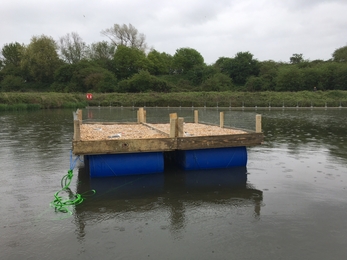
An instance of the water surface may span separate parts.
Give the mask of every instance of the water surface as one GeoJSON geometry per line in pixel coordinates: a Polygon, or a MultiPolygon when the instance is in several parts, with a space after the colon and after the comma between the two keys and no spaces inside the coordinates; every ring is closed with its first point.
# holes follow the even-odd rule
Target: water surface
{"type": "MultiPolygon", "coordinates": [[[[0,112],[0,196],[0,259],[186,259],[344,259],[347,254],[347,154],[346,143],[347,109],[255,110],[238,111],[227,109],[199,109],[199,120],[218,124],[220,111],[225,111],[225,124],[240,128],[255,129],[255,114],[263,114],[264,145],[248,148],[248,167],[230,169],[184,172],[168,166],[164,174],[104,179],[89,179],[81,161],[75,168],[71,189],[73,193],[96,189],[96,194],[87,198],[81,205],[71,208],[72,215],[57,212],[49,206],[55,192],[60,189],[60,181],[70,168],[70,153],[73,128],[72,110],[47,110],[31,112],[0,112]]],[[[136,121],[136,111],[131,108],[90,108],[83,111],[84,120],[97,121],[136,121]]],[[[147,122],[168,122],[168,114],[176,112],[188,122],[193,121],[193,108],[147,108],[147,122]]]]}

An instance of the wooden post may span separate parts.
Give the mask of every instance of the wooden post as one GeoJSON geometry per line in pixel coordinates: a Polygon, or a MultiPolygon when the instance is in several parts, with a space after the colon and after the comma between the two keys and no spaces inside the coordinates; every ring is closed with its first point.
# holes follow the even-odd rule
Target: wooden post
{"type": "Polygon", "coordinates": [[[139,108],[138,113],[138,123],[144,123],[145,121],[145,115],[144,108],[139,108]]]}
{"type": "Polygon", "coordinates": [[[169,114],[170,118],[171,119],[177,119],[178,118],[177,113],[171,113],[169,114]]]}
{"type": "Polygon", "coordinates": [[[170,118],[170,133],[169,137],[172,138],[173,138],[177,136],[177,118],[170,118]]]}
{"type": "Polygon", "coordinates": [[[261,119],[261,115],[259,114],[257,114],[256,117],[256,131],[257,133],[261,133],[262,131],[261,119]]]}
{"type": "Polygon", "coordinates": [[[194,110],[194,123],[198,123],[198,110],[194,110]]]}
{"type": "Polygon", "coordinates": [[[81,137],[80,139],[80,127],[81,121],[79,120],[74,120],[74,141],[80,141],[81,137]]]}
{"type": "Polygon", "coordinates": [[[223,128],[224,126],[224,112],[220,112],[220,128],[223,128]]]}
{"type": "Polygon", "coordinates": [[[82,121],[82,110],[81,109],[77,109],[76,113],[77,115],[77,119],[81,121],[82,121]]]}
{"type": "Polygon", "coordinates": [[[177,126],[178,118],[177,113],[171,113],[169,114],[170,118],[170,135],[168,136],[173,137],[177,137],[178,133],[178,124],[177,126]]]}
{"type": "Polygon", "coordinates": [[[177,121],[177,136],[179,137],[183,137],[184,135],[183,127],[184,119],[183,117],[179,117],[177,121]]]}

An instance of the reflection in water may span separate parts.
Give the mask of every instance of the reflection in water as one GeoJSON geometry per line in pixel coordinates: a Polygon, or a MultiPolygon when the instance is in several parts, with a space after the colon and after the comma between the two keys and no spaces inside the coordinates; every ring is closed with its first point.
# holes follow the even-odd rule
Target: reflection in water
{"type": "Polygon", "coordinates": [[[136,218],[146,212],[154,210],[160,210],[168,212],[171,232],[176,232],[185,228],[186,222],[186,208],[198,208],[203,204],[217,204],[232,208],[245,207],[254,206],[253,214],[255,218],[259,218],[262,199],[262,191],[254,189],[251,185],[247,183],[247,171],[246,167],[235,167],[237,168],[226,169],[195,171],[183,171],[175,169],[168,169],[162,174],[155,174],[131,176],[122,176],[106,178],[90,178],[84,167],[79,169],[77,191],[79,193],[84,193],[91,189],[96,189],[96,194],[86,199],[82,204],[77,206],[75,210],[75,214],[78,236],[81,240],[85,235],[85,227],[87,221],[93,222],[97,221],[115,218],[124,214],[128,214],[132,217],[136,218]]]}

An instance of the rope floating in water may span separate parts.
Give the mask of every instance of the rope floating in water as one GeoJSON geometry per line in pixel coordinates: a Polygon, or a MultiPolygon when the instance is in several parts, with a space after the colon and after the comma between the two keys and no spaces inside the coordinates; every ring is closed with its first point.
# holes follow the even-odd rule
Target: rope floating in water
{"type": "MultiPolygon", "coordinates": [[[[72,214],[72,211],[67,207],[71,206],[75,206],[80,204],[84,201],[84,197],[82,195],[86,195],[88,192],[81,194],[77,194],[79,193],[74,194],[71,190],[69,186],[70,186],[73,176],[73,169],[74,169],[78,159],[80,159],[78,155],[73,162],[72,157],[72,152],[71,150],[70,157],[70,170],[68,170],[68,174],[65,175],[61,180],[61,185],[62,189],[58,191],[54,194],[54,198],[55,198],[51,203],[50,205],[55,208],[55,210],[63,213],[67,213],[72,214]],[[69,194],[69,198],[65,199],[59,194],[64,191],[69,194]]],[[[95,190],[91,190],[91,195],[95,194],[95,190]]]]}

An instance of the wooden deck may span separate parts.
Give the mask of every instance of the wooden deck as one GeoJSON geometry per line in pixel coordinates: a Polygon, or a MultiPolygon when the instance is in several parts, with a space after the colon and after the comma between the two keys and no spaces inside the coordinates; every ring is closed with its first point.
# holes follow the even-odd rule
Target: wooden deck
{"type": "Polygon", "coordinates": [[[146,111],[140,108],[138,112],[138,123],[107,123],[103,122],[95,123],[82,123],[82,111],[78,110],[75,115],[74,126],[73,153],[77,155],[110,154],[125,153],[154,152],[180,150],[188,150],[229,147],[244,146],[254,146],[263,143],[263,134],[261,131],[261,117],[257,114],[256,131],[235,129],[224,126],[224,114],[220,113],[220,126],[199,123],[197,110],[194,113],[194,123],[184,123],[184,119],[177,117],[176,113],[170,114],[170,124],[150,124],[146,123],[146,111]]]}

